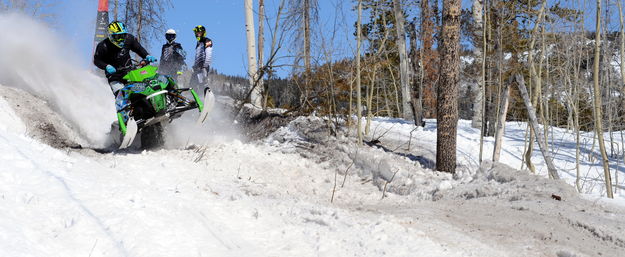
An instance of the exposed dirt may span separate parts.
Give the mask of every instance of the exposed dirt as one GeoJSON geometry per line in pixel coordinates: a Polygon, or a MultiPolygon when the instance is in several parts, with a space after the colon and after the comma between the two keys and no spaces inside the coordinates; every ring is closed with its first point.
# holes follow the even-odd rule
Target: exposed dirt
{"type": "Polygon", "coordinates": [[[45,100],[36,97],[22,90],[4,86],[0,86],[0,97],[6,100],[16,113],[23,121],[27,128],[27,134],[37,140],[56,148],[80,148],[85,141],[77,134],[70,124],[65,121],[57,112],[53,111],[45,100]]]}

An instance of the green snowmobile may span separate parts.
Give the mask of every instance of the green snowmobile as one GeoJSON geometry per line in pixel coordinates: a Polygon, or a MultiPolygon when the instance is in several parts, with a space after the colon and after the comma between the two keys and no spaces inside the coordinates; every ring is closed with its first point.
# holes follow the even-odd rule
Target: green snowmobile
{"type": "Polygon", "coordinates": [[[142,148],[147,149],[162,146],[164,142],[164,134],[163,123],[172,121],[181,116],[183,112],[196,109],[200,112],[196,123],[200,124],[205,122],[215,103],[215,96],[208,87],[204,88],[204,95],[202,100],[193,88],[178,88],[177,83],[169,76],[157,74],[158,67],[148,65],[144,66],[125,67],[129,72],[122,78],[128,82],[122,90],[123,101],[118,101],[117,126],[122,135],[119,149],[128,148],[134,141],[136,135],[140,134],[142,148]],[[190,92],[190,97],[182,95],[186,92],[190,92]]]}

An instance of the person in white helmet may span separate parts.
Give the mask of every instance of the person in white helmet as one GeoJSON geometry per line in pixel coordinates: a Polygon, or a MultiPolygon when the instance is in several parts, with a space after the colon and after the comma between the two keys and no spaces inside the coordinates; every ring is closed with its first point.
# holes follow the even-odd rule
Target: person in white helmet
{"type": "Polygon", "coordinates": [[[177,74],[183,70],[185,66],[185,61],[186,55],[180,43],[175,42],[176,36],[176,30],[170,29],[166,31],[165,37],[167,41],[162,47],[162,51],[161,60],[158,73],[171,76],[175,78],[177,74]]]}

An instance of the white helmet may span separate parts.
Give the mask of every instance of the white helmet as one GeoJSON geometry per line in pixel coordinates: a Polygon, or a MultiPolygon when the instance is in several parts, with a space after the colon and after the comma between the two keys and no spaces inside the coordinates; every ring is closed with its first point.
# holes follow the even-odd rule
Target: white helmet
{"type": "Polygon", "coordinates": [[[165,36],[168,42],[171,43],[176,39],[176,31],[172,29],[168,29],[170,30],[167,30],[165,36]]]}

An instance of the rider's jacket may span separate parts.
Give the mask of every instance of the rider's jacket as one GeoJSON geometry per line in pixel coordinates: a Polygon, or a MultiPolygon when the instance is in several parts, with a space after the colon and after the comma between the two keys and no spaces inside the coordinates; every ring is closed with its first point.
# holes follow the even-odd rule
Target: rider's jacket
{"type": "MultiPolygon", "coordinates": [[[[127,34],[123,48],[120,48],[113,44],[108,38],[98,43],[94,55],[94,64],[99,68],[104,70],[108,64],[118,69],[131,65],[131,60],[130,51],[137,53],[142,58],[146,58],[149,54],[134,37],[133,35],[127,34]]],[[[123,75],[119,72],[111,75],[107,75],[108,81],[119,81],[123,75]]]]}
{"type": "Polygon", "coordinates": [[[179,70],[180,72],[185,64],[185,54],[180,43],[175,42],[170,43],[163,44],[160,63],[159,69],[159,73],[167,75],[175,75],[179,70]]]}
{"type": "Polygon", "coordinates": [[[212,60],[212,40],[204,37],[200,39],[197,43],[196,48],[196,53],[193,68],[194,72],[198,72],[203,69],[209,71],[212,60]]]}

